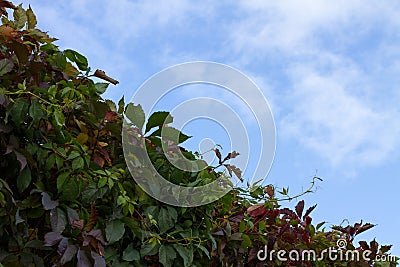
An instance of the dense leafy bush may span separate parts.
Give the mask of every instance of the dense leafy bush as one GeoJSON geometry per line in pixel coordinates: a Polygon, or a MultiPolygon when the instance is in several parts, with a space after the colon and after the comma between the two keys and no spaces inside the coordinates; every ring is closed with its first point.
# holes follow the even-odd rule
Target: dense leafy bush
{"type": "MultiPolygon", "coordinates": [[[[124,112],[133,112],[142,117],[140,105],[126,104],[122,98],[118,104],[100,97],[110,83],[94,82],[93,76],[112,83],[118,83],[100,70],[92,72],[85,57],[73,50],[60,51],[48,34],[36,28],[36,18],[30,7],[26,10],[7,1],[1,0],[0,9],[3,24],[0,28],[0,155],[0,266],[230,266],[348,266],[372,266],[373,262],[313,261],[279,261],[276,256],[264,263],[257,258],[258,250],[299,250],[314,249],[319,252],[330,247],[337,247],[336,241],[342,238],[348,242],[345,250],[373,251],[371,257],[386,254],[390,246],[379,247],[376,242],[353,244],[354,236],[372,227],[369,223],[343,227],[337,226],[327,232],[323,223],[313,224],[310,215],[315,206],[305,209],[303,200],[299,202],[294,211],[283,207],[273,186],[257,187],[251,193],[238,187],[216,202],[196,208],[183,208],[165,205],[146,195],[131,177],[124,160],[121,142],[121,132],[124,112]],[[5,11],[13,9],[12,21],[5,11]]],[[[144,136],[150,158],[160,173],[175,183],[190,186],[208,183],[226,172],[209,165],[206,170],[194,173],[184,172],[171,165],[160,148],[164,140],[154,133],[144,136]]],[[[158,112],[152,115],[152,122],[145,128],[162,127],[166,113],[158,112]]],[[[231,153],[224,159],[216,148],[214,149],[221,163],[228,163],[237,153],[231,153]]],[[[180,147],[187,158],[196,159],[201,157],[180,147]]],[[[374,266],[395,266],[394,262],[378,263],[374,266]]],[[[240,171],[228,164],[228,173],[233,170],[240,176],[240,171]]],[[[280,194],[287,195],[286,189],[280,194]]]]}

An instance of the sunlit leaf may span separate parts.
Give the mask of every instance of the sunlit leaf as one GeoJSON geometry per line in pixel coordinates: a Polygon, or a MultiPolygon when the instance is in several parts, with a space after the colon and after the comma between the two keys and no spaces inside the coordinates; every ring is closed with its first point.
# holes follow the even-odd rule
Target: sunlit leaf
{"type": "Polygon", "coordinates": [[[29,7],[26,12],[28,24],[28,29],[33,29],[35,28],[37,24],[37,20],[35,15],[32,9],[31,8],[30,4],[29,7]]]}
{"type": "Polygon", "coordinates": [[[145,115],[143,110],[140,104],[136,105],[132,104],[134,103],[129,103],[126,107],[125,112],[125,116],[129,119],[132,124],[136,126],[141,130],[142,130],[145,120],[145,115]]]}
{"type": "Polygon", "coordinates": [[[88,69],[88,60],[84,56],[79,53],[75,51],[70,49],[66,49],[65,51],[64,49],[64,54],[68,59],[76,64],[80,70],[85,71],[88,69]]]}

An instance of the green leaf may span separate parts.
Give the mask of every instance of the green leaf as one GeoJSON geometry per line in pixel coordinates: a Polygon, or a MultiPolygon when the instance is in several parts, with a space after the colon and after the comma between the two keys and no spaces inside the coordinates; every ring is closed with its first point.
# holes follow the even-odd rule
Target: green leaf
{"type": "Polygon", "coordinates": [[[50,211],[50,222],[52,230],[52,231],[56,232],[61,233],[63,232],[67,224],[67,218],[65,212],[59,208],[56,208],[50,211]]]}
{"type": "Polygon", "coordinates": [[[173,244],[173,246],[178,253],[180,255],[184,262],[184,266],[187,267],[192,265],[193,259],[193,250],[190,246],[190,248],[185,247],[181,245],[175,244],[173,244]]]}
{"type": "Polygon", "coordinates": [[[28,23],[28,29],[33,29],[35,28],[37,24],[37,20],[35,15],[32,9],[31,8],[30,4],[29,7],[27,11],[26,12],[28,23]]]}
{"type": "Polygon", "coordinates": [[[96,91],[99,95],[104,93],[108,87],[109,85],[109,83],[96,83],[95,86],[96,91]]]}
{"type": "Polygon", "coordinates": [[[61,194],[60,199],[66,201],[74,201],[79,195],[79,185],[76,179],[77,178],[71,177],[63,186],[61,190],[61,194]]]}
{"type": "Polygon", "coordinates": [[[63,126],[65,123],[65,117],[62,111],[63,110],[57,109],[55,109],[53,115],[54,113],[54,118],[56,122],[57,125],[59,126],[63,126]]]}
{"type": "Polygon", "coordinates": [[[160,209],[158,217],[158,222],[160,230],[161,233],[165,233],[165,232],[173,227],[177,221],[177,211],[172,207],[167,206],[169,207],[165,208],[164,207],[160,209]]]}
{"type": "Polygon", "coordinates": [[[42,43],[50,43],[58,39],[54,38],[52,38],[46,33],[37,29],[28,29],[26,34],[24,35],[30,36],[38,41],[42,43]]]}
{"type": "Polygon", "coordinates": [[[130,120],[132,124],[136,126],[141,130],[142,130],[145,120],[145,115],[143,110],[140,104],[136,105],[136,107],[133,103],[129,103],[126,107],[125,112],[126,117],[130,120]]]}
{"type": "Polygon", "coordinates": [[[45,168],[46,170],[50,170],[55,164],[56,159],[56,155],[54,154],[50,154],[50,156],[46,159],[46,163],[45,168]]]}
{"type": "Polygon", "coordinates": [[[80,153],[78,151],[72,150],[69,154],[67,160],[69,160],[74,159],[80,156],[80,153]]]}
{"type": "Polygon", "coordinates": [[[104,187],[106,185],[107,181],[107,177],[104,177],[104,176],[100,178],[98,182],[98,188],[104,187]]]}
{"type": "Polygon", "coordinates": [[[57,178],[57,187],[58,193],[61,193],[61,191],[67,179],[70,175],[72,173],[68,172],[67,172],[60,174],[57,178]]]}
{"type": "Polygon", "coordinates": [[[124,96],[119,100],[118,105],[118,111],[116,111],[120,114],[122,114],[124,111],[125,104],[124,101],[124,96]]]}
{"type": "Polygon", "coordinates": [[[26,119],[28,111],[29,105],[28,101],[26,99],[22,98],[18,98],[15,102],[12,108],[12,115],[13,119],[16,124],[22,124],[26,119]]]}
{"type": "Polygon", "coordinates": [[[123,254],[122,259],[129,262],[135,261],[139,261],[140,259],[140,254],[138,250],[134,249],[133,244],[129,244],[127,248],[123,251],[123,254]]]}
{"type": "Polygon", "coordinates": [[[21,3],[14,12],[13,14],[14,20],[14,25],[18,30],[22,29],[25,25],[28,19],[27,16],[26,12],[23,8],[21,3]]]}
{"type": "Polygon", "coordinates": [[[125,230],[124,224],[122,221],[118,220],[113,220],[109,222],[108,222],[106,226],[105,233],[106,231],[106,238],[107,240],[110,244],[115,242],[121,239],[124,234],[125,230]]]}
{"type": "Polygon", "coordinates": [[[165,125],[163,124],[168,124],[173,122],[173,118],[170,114],[170,113],[165,111],[161,111],[159,112],[155,112],[150,116],[146,125],[146,128],[145,133],[146,133],[151,129],[154,127],[161,126],[165,125]]]}
{"type": "Polygon", "coordinates": [[[88,61],[86,57],[75,51],[70,49],[66,49],[65,51],[64,49],[64,54],[67,58],[73,62],[75,62],[79,69],[83,71],[86,71],[88,68],[88,61]]]}
{"type": "Polygon", "coordinates": [[[75,158],[72,162],[72,169],[76,170],[78,169],[82,169],[84,166],[84,159],[81,157],[77,157],[79,158],[75,158]]]}
{"type": "Polygon", "coordinates": [[[7,73],[11,71],[13,69],[14,65],[13,61],[9,59],[5,58],[0,60],[0,76],[2,76],[7,73]]]}
{"type": "Polygon", "coordinates": [[[173,262],[176,257],[176,253],[174,249],[171,245],[161,245],[159,249],[159,262],[163,264],[164,267],[168,267],[172,266],[173,262]]]}
{"type": "Polygon", "coordinates": [[[156,255],[159,251],[159,246],[160,246],[157,242],[154,246],[152,243],[148,243],[142,243],[141,249],[140,250],[140,254],[143,259],[146,256],[151,256],[156,255]]]}
{"type": "Polygon", "coordinates": [[[190,136],[188,136],[182,133],[178,130],[172,127],[165,127],[160,129],[159,129],[152,133],[151,136],[157,136],[165,138],[178,144],[183,142],[192,137],[190,136]]]}
{"type": "Polygon", "coordinates": [[[21,194],[30,184],[32,179],[31,172],[30,168],[27,165],[21,172],[17,178],[17,184],[18,190],[21,194]]]}
{"type": "Polygon", "coordinates": [[[44,119],[44,112],[41,105],[38,101],[37,99],[33,99],[29,108],[29,114],[35,124],[41,120],[43,117],[44,119]]]}
{"type": "MultiPolygon", "coordinates": [[[[200,245],[196,245],[196,247],[203,251],[207,256],[210,260],[210,252],[206,249],[208,248],[203,247],[205,246],[200,245]]],[[[233,235],[231,236],[233,237],[235,234],[233,235]]],[[[235,233],[237,234],[239,233],[235,233]]]]}

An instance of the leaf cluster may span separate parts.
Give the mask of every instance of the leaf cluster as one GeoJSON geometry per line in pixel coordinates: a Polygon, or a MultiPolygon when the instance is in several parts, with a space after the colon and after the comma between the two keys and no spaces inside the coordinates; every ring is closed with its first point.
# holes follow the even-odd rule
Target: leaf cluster
{"type": "MultiPolygon", "coordinates": [[[[219,200],[197,208],[173,207],[160,202],[147,195],[130,175],[123,154],[121,134],[124,117],[129,120],[133,129],[145,140],[148,155],[158,172],[173,183],[190,187],[210,183],[222,175],[216,168],[222,166],[241,179],[241,170],[228,162],[239,155],[235,150],[222,159],[219,149],[214,150],[219,160],[219,166],[208,166],[204,170],[195,172],[182,171],[169,162],[162,148],[177,149],[188,159],[201,160],[198,154],[186,150],[180,144],[190,137],[169,126],[173,119],[168,112],[155,112],[147,120],[140,106],[131,103],[126,106],[123,98],[117,103],[101,98],[110,83],[119,83],[100,70],[91,71],[87,58],[72,49],[60,50],[48,34],[36,28],[37,21],[31,7],[26,10],[7,1],[0,0],[1,24],[0,31],[0,266],[264,266],[257,258],[257,251],[266,246],[270,249],[314,249],[318,251],[335,246],[337,240],[343,238],[348,241],[346,249],[371,250],[377,255],[387,255],[390,246],[378,246],[377,241],[353,243],[354,236],[374,226],[362,223],[347,227],[337,226],[325,231],[325,223],[313,224],[310,215],[315,205],[304,211],[304,201],[300,201],[294,210],[282,207],[274,186],[257,186],[250,191],[236,187],[219,200]],[[102,78],[105,82],[95,82],[92,77],[102,78]],[[8,13],[11,9],[13,14],[11,19],[8,13]]],[[[269,266],[374,266],[395,266],[394,262],[379,263],[367,262],[281,262],[274,258],[269,266]]]]}

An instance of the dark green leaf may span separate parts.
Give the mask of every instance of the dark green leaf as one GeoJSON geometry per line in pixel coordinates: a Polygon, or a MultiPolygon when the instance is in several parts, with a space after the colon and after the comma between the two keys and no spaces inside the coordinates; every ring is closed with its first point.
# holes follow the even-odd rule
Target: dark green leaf
{"type": "Polygon", "coordinates": [[[154,127],[161,126],[165,125],[163,124],[168,124],[173,122],[173,119],[169,112],[163,111],[159,111],[161,112],[155,112],[150,116],[146,125],[146,128],[145,133],[146,133],[151,129],[154,127]]]}
{"type": "Polygon", "coordinates": [[[62,189],[62,188],[64,185],[67,179],[70,175],[72,173],[68,172],[67,172],[60,174],[57,178],[57,189],[60,194],[62,189]]]}
{"type": "Polygon", "coordinates": [[[13,61],[9,59],[5,58],[0,60],[0,76],[2,76],[7,73],[11,71],[13,69],[14,65],[13,61]]]}
{"type": "Polygon", "coordinates": [[[67,58],[73,62],[75,62],[80,70],[85,71],[88,69],[88,62],[86,58],[86,57],[75,51],[70,49],[66,49],[65,51],[64,49],[64,53],[67,58]]]}
{"type": "Polygon", "coordinates": [[[127,248],[124,250],[122,258],[123,260],[131,262],[132,261],[136,261],[140,260],[140,255],[138,250],[134,249],[133,244],[129,244],[127,248]]]}
{"type": "Polygon", "coordinates": [[[44,112],[43,112],[41,104],[35,99],[33,99],[30,106],[29,110],[29,114],[33,120],[33,123],[37,123],[38,122],[43,118],[44,118],[44,112]]]}
{"type": "Polygon", "coordinates": [[[159,262],[163,264],[164,267],[168,267],[172,266],[173,262],[176,257],[176,253],[174,249],[171,245],[161,245],[159,249],[159,262]]]}
{"type": "Polygon", "coordinates": [[[66,226],[67,222],[67,220],[65,212],[59,208],[56,208],[50,211],[50,221],[52,229],[55,232],[62,233],[64,230],[66,226]]]}
{"type": "Polygon", "coordinates": [[[176,210],[172,207],[168,207],[168,209],[163,207],[163,208],[160,209],[158,217],[158,222],[161,233],[165,233],[168,230],[172,228],[175,224],[177,220],[177,214],[176,210]]]}
{"type": "Polygon", "coordinates": [[[145,242],[147,243],[143,243],[140,250],[140,254],[143,259],[146,256],[151,256],[156,255],[159,251],[159,246],[160,246],[157,242],[154,246],[152,243],[145,242]]]}
{"type": "Polygon", "coordinates": [[[193,249],[190,247],[186,247],[181,245],[175,244],[173,244],[173,246],[178,253],[180,255],[184,262],[184,266],[187,267],[192,265],[193,259],[193,249]]]}
{"type": "Polygon", "coordinates": [[[12,108],[12,113],[13,119],[16,124],[21,124],[26,120],[29,106],[29,104],[27,100],[23,98],[18,98],[15,102],[12,108]]]}
{"type": "Polygon", "coordinates": [[[190,138],[192,137],[190,136],[188,136],[182,133],[178,130],[172,127],[165,127],[155,131],[150,135],[153,136],[157,136],[162,137],[179,144],[185,141],[190,138]]]}
{"type": "Polygon", "coordinates": [[[124,223],[122,221],[118,220],[113,220],[109,222],[108,222],[105,229],[106,234],[106,238],[107,240],[110,244],[115,242],[121,239],[125,231],[124,223]]]}
{"type": "Polygon", "coordinates": [[[17,178],[17,184],[18,190],[21,194],[30,184],[32,179],[31,172],[30,168],[29,167],[25,167],[21,172],[19,176],[17,178]]]}
{"type": "Polygon", "coordinates": [[[62,186],[60,199],[66,201],[75,201],[78,196],[80,192],[79,191],[79,185],[77,179],[74,177],[72,177],[62,186]]]}
{"type": "Polygon", "coordinates": [[[118,111],[116,111],[120,114],[122,114],[124,111],[125,104],[124,100],[124,96],[119,100],[118,105],[118,111]]]}
{"type": "Polygon", "coordinates": [[[126,117],[130,120],[132,124],[136,126],[141,130],[142,130],[145,120],[145,115],[143,110],[140,104],[136,105],[136,107],[133,103],[129,103],[126,107],[125,112],[126,117]]]}

